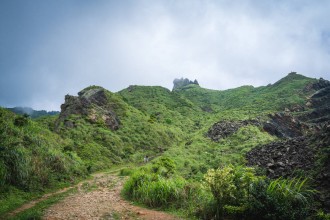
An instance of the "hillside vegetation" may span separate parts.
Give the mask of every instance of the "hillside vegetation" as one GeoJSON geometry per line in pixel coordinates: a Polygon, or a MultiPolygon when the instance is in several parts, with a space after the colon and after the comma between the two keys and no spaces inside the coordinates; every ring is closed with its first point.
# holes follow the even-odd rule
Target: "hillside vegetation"
{"type": "MultiPolygon", "coordinates": [[[[59,115],[41,117],[33,120],[25,115],[16,115],[4,109],[0,108],[0,172],[1,180],[0,215],[13,209],[32,197],[85,177],[90,173],[124,163],[142,164],[143,158],[147,155],[152,162],[134,170],[123,169],[122,174],[131,176],[124,188],[124,194],[127,198],[149,206],[175,210],[185,216],[193,216],[204,219],[229,217],[233,218],[286,219],[302,219],[317,213],[311,211],[322,207],[312,202],[316,191],[312,190],[306,177],[315,177],[315,173],[302,170],[297,178],[272,180],[265,176],[272,172],[262,167],[246,168],[246,154],[252,149],[282,140],[280,134],[282,126],[289,130],[298,129],[297,133],[306,135],[313,134],[317,126],[326,125],[327,120],[309,125],[303,118],[312,113],[317,106],[305,106],[315,92],[328,86],[327,82],[309,78],[295,73],[290,74],[272,85],[258,87],[248,86],[222,91],[211,90],[200,87],[198,83],[183,79],[185,83],[178,81],[173,91],[157,86],[131,86],[117,93],[113,93],[99,86],[91,86],[79,92],[77,96],[66,96],[59,115]],[[270,116],[286,110],[286,116],[270,116]],[[283,193],[288,188],[293,194],[283,193]],[[218,138],[211,138],[214,133],[218,138]]],[[[316,166],[319,171],[329,162],[323,151],[329,146],[325,145],[315,149],[316,166]]],[[[323,209],[327,211],[327,206],[323,204],[323,209]]],[[[317,216],[327,216],[320,212],[317,216]]],[[[313,147],[317,145],[315,137],[313,147]]],[[[296,175],[292,173],[291,178],[296,175]]]]}

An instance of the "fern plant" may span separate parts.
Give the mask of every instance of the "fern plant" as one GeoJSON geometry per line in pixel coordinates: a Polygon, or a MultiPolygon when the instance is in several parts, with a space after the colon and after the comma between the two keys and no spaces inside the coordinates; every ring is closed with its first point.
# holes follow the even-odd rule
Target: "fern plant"
{"type": "Polygon", "coordinates": [[[318,191],[315,190],[310,188],[308,184],[308,179],[306,178],[304,179],[300,178],[284,179],[281,177],[277,179],[270,182],[269,186],[267,188],[267,193],[274,196],[287,200],[290,199],[300,201],[298,202],[308,203],[308,198],[309,198],[318,191]]]}

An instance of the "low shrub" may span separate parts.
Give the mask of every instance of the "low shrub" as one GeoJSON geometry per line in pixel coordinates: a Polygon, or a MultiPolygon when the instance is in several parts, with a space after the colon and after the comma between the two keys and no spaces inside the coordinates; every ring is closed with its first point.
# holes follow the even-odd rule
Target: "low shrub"
{"type": "Polygon", "coordinates": [[[150,207],[167,207],[175,205],[175,203],[180,204],[180,200],[184,197],[184,193],[185,180],[179,177],[167,179],[157,174],[149,174],[143,171],[139,171],[134,173],[124,186],[123,191],[124,195],[131,199],[141,202],[146,205],[150,207]]]}
{"type": "Polygon", "coordinates": [[[206,205],[203,212],[208,218],[221,219],[225,218],[242,219],[286,219],[290,220],[301,219],[305,219],[312,214],[311,204],[313,204],[313,194],[317,192],[311,189],[308,183],[307,179],[284,179],[280,178],[272,181],[255,175],[254,169],[240,166],[236,167],[230,166],[223,167],[225,168],[215,170],[213,169],[209,170],[205,176],[205,183],[212,193],[214,201],[206,205]]]}
{"type": "Polygon", "coordinates": [[[180,210],[188,216],[199,216],[203,218],[209,213],[204,212],[205,204],[210,204],[212,201],[211,193],[204,189],[201,184],[188,182],[181,177],[177,176],[168,177],[162,176],[156,173],[150,173],[150,170],[143,169],[135,172],[131,175],[129,180],[125,184],[122,193],[127,198],[141,203],[153,208],[158,208],[169,209],[174,208],[180,210]]]}
{"type": "Polygon", "coordinates": [[[247,212],[247,216],[251,219],[287,219],[291,220],[298,219],[305,219],[311,215],[311,205],[313,201],[312,195],[317,191],[311,189],[307,183],[306,179],[294,179],[288,180],[280,178],[269,182],[264,181],[260,181],[254,184],[252,188],[249,203],[249,209],[247,212]]]}
{"type": "Polygon", "coordinates": [[[230,165],[220,169],[210,169],[205,176],[205,183],[210,189],[213,195],[215,202],[215,206],[213,211],[215,219],[220,219],[224,217],[224,215],[240,215],[245,212],[247,206],[251,188],[255,181],[256,182],[262,178],[256,176],[253,168],[243,167],[240,166],[236,167],[230,165]]]}
{"type": "Polygon", "coordinates": [[[119,175],[122,176],[130,176],[133,172],[132,168],[124,168],[120,170],[119,175]]]}

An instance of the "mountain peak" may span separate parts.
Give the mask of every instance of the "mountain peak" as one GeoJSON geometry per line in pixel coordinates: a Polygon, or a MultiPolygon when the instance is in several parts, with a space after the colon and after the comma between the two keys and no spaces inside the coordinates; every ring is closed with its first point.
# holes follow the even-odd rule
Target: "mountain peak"
{"type": "Polygon", "coordinates": [[[279,85],[285,83],[289,83],[296,80],[304,80],[309,79],[309,78],[303,75],[299,74],[296,72],[291,72],[286,76],[274,83],[274,85],[279,85]]]}
{"type": "Polygon", "coordinates": [[[174,84],[173,87],[172,91],[179,89],[183,87],[191,84],[198,85],[199,85],[198,81],[196,79],[193,81],[192,81],[187,78],[183,78],[177,79],[178,78],[174,79],[173,84],[174,84]]]}

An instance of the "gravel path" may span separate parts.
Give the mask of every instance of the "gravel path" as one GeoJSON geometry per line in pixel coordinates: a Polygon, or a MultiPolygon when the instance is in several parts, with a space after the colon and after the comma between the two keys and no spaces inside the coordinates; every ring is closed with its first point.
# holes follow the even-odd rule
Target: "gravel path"
{"type": "Polygon", "coordinates": [[[94,179],[90,181],[82,183],[78,188],[78,192],[68,197],[56,204],[48,208],[45,212],[43,219],[48,220],[53,220],[64,219],[68,220],[73,219],[139,219],[155,220],[159,219],[170,220],[178,219],[178,218],[163,212],[147,209],[135,206],[121,198],[120,194],[125,178],[110,174],[103,173],[94,175],[94,179]]]}

